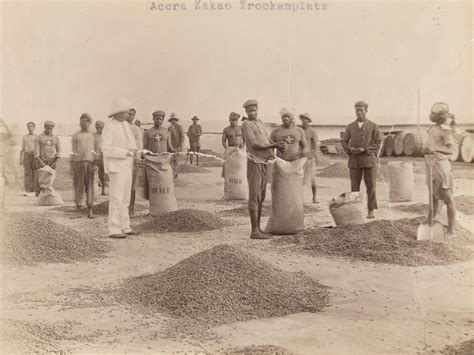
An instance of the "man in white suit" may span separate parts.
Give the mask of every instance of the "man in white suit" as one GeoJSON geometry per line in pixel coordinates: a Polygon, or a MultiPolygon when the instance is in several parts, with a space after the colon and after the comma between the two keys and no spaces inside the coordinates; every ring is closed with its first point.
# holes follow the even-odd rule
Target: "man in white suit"
{"type": "Polygon", "coordinates": [[[132,167],[134,158],[138,153],[137,144],[128,122],[129,113],[133,106],[127,99],[119,98],[112,103],[111,111],[109,115],[110,121],[106,123],[102,133],[102,147],[105,172],[109,174],[109,208],[108,221],[109,237],[114,238],[124,238],[128,235],[135,235],[139,234],[131,229],[128,209],[130,200],[132,179],[132,167]]]}

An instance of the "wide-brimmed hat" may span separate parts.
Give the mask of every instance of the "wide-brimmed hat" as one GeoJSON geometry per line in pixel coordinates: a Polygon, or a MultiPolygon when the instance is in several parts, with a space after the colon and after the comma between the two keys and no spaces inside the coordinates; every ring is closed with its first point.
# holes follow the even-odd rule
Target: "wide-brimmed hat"
{"type": "Polygon", "coordinates": [[[119,113],[130,111],[130,110],[134,108],[130,101],[125,98],[118,98],[112,102],[111,108],[110,112],[108,116],[110,118],[119,113]]]}
{"type": "Polygon", "coordinates": [[[308,122],[312,122],[312,120],[311,116],[307,113],[302,113],[304,114],[300,114],[299,117],[302,121],[304,119],[310,121],[308,122]]]}
{"type": "Polygon", "coordinates": [[[180,119],[178,118],[176,113],[171,113],[170,118],[168,120],[169,122],[173,121],[177,121],[180,119]]]}
{"type": "Polygon", "coordinates": [[[194,121],[196,121],[200,119],[196,116],[193,116],[192,119],[194,121]]]}

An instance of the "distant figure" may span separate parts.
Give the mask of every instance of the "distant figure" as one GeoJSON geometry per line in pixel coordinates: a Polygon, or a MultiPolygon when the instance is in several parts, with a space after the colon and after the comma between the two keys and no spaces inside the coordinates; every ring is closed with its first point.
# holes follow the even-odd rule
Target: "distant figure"
{"type": "Polygon", "coordinates": [[[102,147],[105,171],[109,174],[110,180],[109,194],[108,229],[110,238],[125,238],[129,235],[138,235],[130,228],[129,205],[131,192],[132,172],[133,160],[137,153],[137,145],[129,123],[125,121],[129,118],[130,111],[133,107],[127,99],[117,99],[112,104],[109,118],[113,118],[105,125],[102,135],[102,147]]]}
{"type": "MultiPolygon", "coordinates": [[[[182,127],[177,123],[179,119],[176,113],[171,113],[170,117],[168,120],[171,124],[168,130],[170,133],[172,146],[175,152],[179,153],[183,151],[183,146],[185,137],[184,132],[182,127]]],[[[178,176],[178,156],[179,155],[175,154],[172,158],[170,162],[173,170],[173,174],[175,181],[178,176]]]]}
{"type": "Polygon", "coordinates": [[[368,213],[367,218],[375,218],[374,211],[377,207],[376,192],[376,170],[378,158],[377,155],[383,139],[382,134],[375,123],[367,119],[368,104],[363,101],[359,101],[355,103],[356,120],[348,125],[341,141],[344,150],[349,155],[348,166],[350,170],[351,188],[352,192],[359,192],[361,181],[363,176],[367,188],[368,200],[368,213]]]}
{"type": "Polygon", "coordinates": [[[275,143],[271,142],[267,133],[261,120],[257,119],[258,111],[258,102],[252,99],[246,101],[243,105],[246,111],[248,118],[242,125],[242,130],[243,136],[247,149],[248,159],[247,161],[248,165],[247,174],[249,189],[249,198],[248,205],[251,224],[251,230],[250,239],[270,239],[271,235],[262,231],[260,226],[263,204],[266,194],[268,171],[267,161],[274,158],[273,147],[283,151],[287,148],[286,143],[282,142],[275,143]]]}
{"type": "Polygon", "coordinates": [[[309,126],[309,123],[313,121],[308,113],[298,115],[302,123],[301,127],[305,133],[305,135],[309,150],[309,156],[304,168],[304,185],[311,184],[312,194],[312,199],[313,203],[317,203],[317,193],[316,172],[315,168],[318,160],[319,150],[319,139],[317,133],[314,129],[309,126]]]}
{"type": "MultiPolygon", "coordinates": [[[[44,132],[40,135],[39,135],[35,141],[35,158],[39,164],[39,169],[47,165],[56,170],[56,164],[60,154],[60,145],[59,138],[53,135],[54,122],[48,120],[44,122],[44,132]]],[[[36,196],[38,196],[40,192],[39,182],[37,180],[36,185],[36,196]]]]}
{"type": "MultiPolygon", "coordinates": [[[[200,151],[200,137],[202,134],[202,127],[196,122],[200,119],[196,116],[192,117],[193,124],[189,126],[187,133],[188,139],[189,137],[190,151],[192,153],[199,153],[200,151]]],[[[193,155],[195,154],[190,154],[190,160],[191,166],[193,163],[193,155]]],[[[196,160],[198,166],[199,164],[199,157],[200,156],[196,155],[196,160]]]]}
{"type": "MultiPolygon", "coordinates": [[[[136,111],[133,107],[130,111],[127,121],[130,125],[131,130],[134,136],[137,146],[138,151],[143,151],[143,133],[139,126],[132,124],[136,114],[136,111]]],[[[132,172],[132,179],[131,194],[129,206],[129,211],[130,217],[134,217],[135,194],[139,168],[138,165],[138,159],[134,159],[133,163],[132,172]]]]}
{"type": "Polygon", "coordinates": [[[166,128],[162,127],[163,122],[165,117],[165,112],[160,110],[159,110],[152,113],[154,124],[154,126],[146,131],[143,138],[143,148],[154,153],[162,154],[168,152],[173,153],[174,151],[171,140],[171,134],[166,128]]]}
{"type": "Polygon", "coordinates": [[[140,128],[141,128],[141,121],[137,119],[136,119],[134,123],[136,123],[134,124],[140,128]]]}
{"type": "Polygon", "coordinates": [[[92,122],[91,116],[84,112],[80,117],[80,124],[81,130],[76,133],[72,136],[72,152],[71,167],[73,174],[73,180],[76,209],[79,211],[82,207],[83,192],[86,192],[86,204],[88,208],[88,218],[94,218],[93,212],[94,196],[94,168],[95,154],[98,149],[96,140],[94,134],[89,131],[89,127],[92,122]]]}
{"type": "Polygon", "coordinates": [[[35,126],[35,122],[28,122],[27,124],[28,134],[23,136],[20,154],[20,165],[22,165],[24,169],[24,188],[25,192],[24,196],[34,196],[36,181],[37,178],[36,173],[36,164],[34,155],[35,145],[35,141],[38,136],[34,134],[35,126]]]}
{"type": "Polygon", "coordinates": [[[107,187],[107,174],[105,173],[102,149],[102,131],[104,127],[104,122],[99,120],[95,122],[96,133],[94,134],[95,138],[95,145],[96,149],[95,160],[95,165],[98,169],[98,175],[101,189],[102,189],[101,195],[106,195],[105,190],[106,185],[107,187]]]}
{"type": "MultiPolygon", "coordinates": [[[[455,128],[455,120],[453,115],[449,113],[449,107],[447,103],[439,102],[432,105],[430,116],[430,120],[435,123],[428,131],[428,138],[424,153],[426,154],[425,158],[427,166],[432,166],[433,202],[433,211],[429,211],[428,220],[437,215],[440,200],[444,201],[447,207],[448,225],[447,234],[451,237],[455,235],[456,206],[453,195],[454,179],[451,163],[449,159],[455,152],[455,143],[453,135],[455,128]]],[[[426,182],[429,184],[428,177],[426,182]]]]}

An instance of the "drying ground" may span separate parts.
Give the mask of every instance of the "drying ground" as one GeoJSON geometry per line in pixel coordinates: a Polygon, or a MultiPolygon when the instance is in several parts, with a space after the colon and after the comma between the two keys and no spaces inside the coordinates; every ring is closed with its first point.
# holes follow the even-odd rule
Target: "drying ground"
{"type": "MultiPolygon", "coordinates": [[[[466,255],[472,255],[472,235],[455,243],[455,248],[464,247],[463,258],[421,266],[362,261],[341,253],[325,253],[322,247],[316,253],[308,252],[284,237],[274,237],[286,242],[255,241],[249,240],[249,224],[244,201],[223,201],[223,181],[220,168],[206,167],[210,172],[181,174],[176,190],[179,208],[190,212],[194,219],[208,223],[202,231],[176,232],[159,225],[157,230],[146,229],[142,235],[122,240],[108,240],[107,235],[107,218],[104,214],[91,221],[82,213],[75,215],[71,210],[35,206],[35,198],[22,196],[18,191],[8,191],[6,201],[8,215],[31,216],[64,230],[74,230],[69,239],[77,234],[95,241],[88,246],[101,245],[99,258],[75,258],[74,248],[68,251],[69,260],[47,256],[42,263],[43,249],[33,264],[24,265],[20,257],[15,264],[2,259],[1,327],[0,346],[3,353],[63,351],[75,354],[114,354],[137,353],[160,354],[178,353],[313,354],[418,354],[442,352],[453,353],[453,349],[471,347],[474,336],[472,290],[473,259],[466,260],[466,255]],[[262,280],[273,275],[291,275],[302,272],[306,286],[314,282],[325,301],[308,312],[292,311],[264,312],[263,316],[230,317],[225,309],[213,309],[211,303],[216,294],[193,289],[193,277],[183,277],[186,292],[198,295],[215,314],[225,314],[230,321],[209,321],[208,333],[197,336],[176,332],[174,315],[182,309],[179,305],[165,312],[161,306],[149,312],[129,304],[140,295],[138,288],[125,303],[117,294],[123,295],[129,285],[142,285],[138,280],[163,283],[166,276],[200,258],[184,259],[223,244],[238,249],[235,267],[244,267],[247,259],[269,271],[258,274],[262,280]]],[[[305,187],[305,237],[321,228],[334,225],[326,204],[333,196],[349,190],[350,184],[346,176],[319,177],[318,205],[311,205],[310,190],[305,187]]],[[[388,179],[380,179],[377,188],[379,203],[376,220],[394,220],[419,217],[426,214],[425,210],[402,207],[418,204],[422,209],[427,202],[421,159],[415,162],[415,194],[412,202],[401,204],[388,203],[388,179]]],[[[248,294],[266,294],[258,287],[272,284],[276,279],[259,284],[250,275],[241,280],[242,289],[235,289],[233,279],[226,279],[221,290],[212,289],[221,297],[216,305],[226,304],[221,293],[229,291],[239,303],[235,308],[241,310],[248,294]],[[244,285],[252,286],[252,293],[244,285]]],[[[455,196],[474,196],[474,179],[472,165],[456,164],[455,196]]],[[[214,258],[205,267],[192,269],[199,285],[220,270],[213,269],[214,258]]],[[[132,223],[137,229],[149,220],[146,201],[138,201],[141,207],[132,223]]],[[[152,292],[157,292],[157,303],[168,305],[158,297],[174,297],[171,287],[163,294],[148,283],[145,290],[153,300],[152,292]]],[[[73,206],[69,183],[62,182],[61,194],[69,207],[73,206]]],[[[460,212],[459,223],[472,234],[472,217],[460,212]]],[[[370,243],[364,243],[364,255],[371,254],[370,243]]],[[[278,282],[291,282],[288,277],[278,276],[278,282]]],[[[325,241],[338,230],[334,229],[324,235],[325,241]]],[[[228,260],[222,272],[233,269],[228,260]]],[[[107,197],[99,196],[97,203],[106,201],[107,197]]],[[[263,217],[264,225],[268,218],[268,208],[263,217]]],[[[186,295],[177,295],[177,299],[186,300],[186,295]]],[[[357,242],[362,236],[349,239],[357,242]]],[[[47,233],[42,227],[36,232],[47,233]]],[[[37,245],[57,245],[50,242],[37,245]]]]}

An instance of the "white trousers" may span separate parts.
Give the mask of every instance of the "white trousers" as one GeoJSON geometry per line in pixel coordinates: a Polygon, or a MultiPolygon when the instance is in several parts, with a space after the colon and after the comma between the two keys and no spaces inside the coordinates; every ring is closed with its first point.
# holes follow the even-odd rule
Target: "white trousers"
{"type": "Polygon", "coordinates": [[[133,159],[126,159],[123,163],[118,172],[109,172],[109,200],[108,223],[109,235],[116,234],[131,232],[129,214],[129,205],[131,192],[132,176],[132,167],[133,159]]]}

